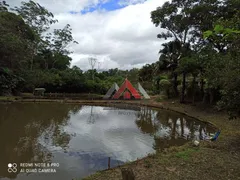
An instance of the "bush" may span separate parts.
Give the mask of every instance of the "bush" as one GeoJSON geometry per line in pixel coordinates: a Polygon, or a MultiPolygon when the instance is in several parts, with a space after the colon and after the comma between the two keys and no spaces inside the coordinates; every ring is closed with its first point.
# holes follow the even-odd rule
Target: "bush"
{"type": "Polygon", "coordinates": [[[170,84],[169,80],[165,79],[161,79],[163,80],[160,80],[159,84],[160,88],[164,91],[168,98],[170,98],[170,94],[171,82],[170,84]]]}
{"type": "Polygon", "coordinates": [[[162,102],[162,101],[167,99],[167,96],[163,95],[159,95],[156,99],[157,102],[162,102]]]}
{"type": "MultiPolygon", "coordinates": [[[[198,84],[196,80],[194,85],[193,82],[194,84],[193,79],[193,77],[189,78],[188,79],[186,85],[186,97],[188,98],[192,98],[193,96],[197,97],[200,96],[201,92],[200,91],[200,86],[199,88],[198,84]]],[[[200,98],[201,97],[197,98],[200,99],[200,98]]]]}
{"type": "Polygon", "coordinates": [[[168,75],[163,74],[161,75],[160,75],[154,78],[153,81],[153,93],[155,94],[159,94],[161,90],[160,83],[161,80],[168,80],[168,75]]]}
{"type": "Polygon", "coordinates": [[[18,93],[21,89],[21,84],[25,81],[22,78],[16,75],[10,70],[6,68],[0,68],[0,95],[8,95],[13,94],[17,95],[18,93]]]}

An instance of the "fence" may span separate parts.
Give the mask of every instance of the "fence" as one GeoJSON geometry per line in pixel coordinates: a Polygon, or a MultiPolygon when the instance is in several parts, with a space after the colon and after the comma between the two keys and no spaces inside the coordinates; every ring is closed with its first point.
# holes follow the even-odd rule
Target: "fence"
{"type": "Polygon", "coordinates": [[[95,94],[85,94],[69,93],[44,93],[44,96],[27,95],[22,95],[22,98],[25,99],[37,99],[35,98],[40,99],[66,99],[64,98],[71,99],[80,99],[84,100],[93,99],[97,99],[95,100],[102,99],[103,97],[103,95],[95,94]]]}

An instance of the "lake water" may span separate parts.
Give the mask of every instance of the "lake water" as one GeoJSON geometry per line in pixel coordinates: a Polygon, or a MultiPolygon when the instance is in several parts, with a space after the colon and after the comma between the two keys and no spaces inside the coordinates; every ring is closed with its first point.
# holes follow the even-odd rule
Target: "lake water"
{"type": "Polygon", "coordinates": [[[14,103],[10,104],[0,104],[0,180],[6,180],[10,179],[21,180],[71,180],[74,178],[82,178],[94,172],[108,168],[108,157],[111,157],[111,168],[127,162],[136,160],[156,151],[161,151],[165,148],[172,146],[179,146],[193,139],[200,139],[210,133],[214,133],[214,128],[210,126],[178,113],[164,110],[158,110],[145,107],[119,107],[119,108],[96,106],[64,104],[65,103],[14,103]],[[9,162],[13,167],[8,167],[9,162]],[[44,165],[50,167],[43,167],[44,165]]]}

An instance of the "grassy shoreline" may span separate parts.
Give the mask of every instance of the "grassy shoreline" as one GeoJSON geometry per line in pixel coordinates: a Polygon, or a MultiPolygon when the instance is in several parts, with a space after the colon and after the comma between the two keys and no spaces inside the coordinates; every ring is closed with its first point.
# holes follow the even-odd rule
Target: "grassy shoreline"
{"type": "Polygon", "coordinates": [[[108,105],[112,103],[119,103],[137,105],[141,106],[145,105],[151,107],[171,110],[177,112],[179,112],[202,121],[210,123],[221,129],[221,134],[216,142],[211,142],[201,141],[199,147],[194,147],[191,142],[179,147],[171,147],[162,152],[158,152],[133,162],[127,163],[122,166],[113,168],[108,170],[102,170],[83,179],[88,180],[122,179],[121,172],[121,167],[127,167],[132,169],[136,179],[142,180],[145,179],[190,179],[223,179],[221,180],[230,179],[234,180],[236,179],[240,179],[240,130],[239,132],[240,124],[240,119],[237,119],[229,121],[226,113],[214,111],[214,109],[209,107],[188,105],[187,104],[171,103],[171,101],[161,102],[156,102],[155,99],[139,101],[128,101],[118,100],[114,101],[104,100],[74,100],[66,99],[62,100],[44,99],[24,99],[13,97],[7,99],[0,96],[0,102],[55,102],[74,103],[89,104],[108,105]]]}
{"type": "Polygon", "coordinates": [[[193,116],[185,111],[179,112],[179,110],[176,110],[171,107],[169,107],[170,102],[169,100],[168,105],[164,104],[167,102],[157,102],[155,97],[154,97],[150,100],[113,100],[93,99],[80,99],[61,98],[63,99],[55,98],[57,99],[49,98],[32,98],[23,98],[20,96],[9,96],[11,97],[4,96],[0,96],[0,103],[3,102],[1,103],[7,102],[5,103],[12,102],[20,102],[25,103],[23,102],[30,103],[42,103],[47,102],[45,103],[55,102],[73,104],[91,104],[105,106],[110,106],[116,104],[123,104],[137,106],[146,106],[154,108],[163,109],[164,109],[180,113],[199,120],[199,121],[206,122],[213,125],[213,126],[218,127],[213,123],[193,116]]]}
{"type": "Polygon", "coordinates": [[[240,179],[240,135],[240,119],[229,121],[227,115],[222,112],[217,112],[213,109],[208,107],[208,108],[183,104],[173,103],[168,102],[160,103],[150,101],[149,104],[161,105],[162,108],[176,111],[215,125],[221,129],[221,134],[216,142],[211,142],[201,141],[199,147],[194,147],[191,142],[188,143],[180,147],[172,147],[162,152],[158,152],[155,154],[150,155],[144,158],[124,165],[120,167],[113,168],[109,170],[100,171],[83,179],[86,180],[122,179],[121,172],[121,168],[131,168],[135,175],[135,179],[143,180],[144,179],[168,179],[166,180],[179,179],[205,179],[232,179],[230,180],[240,179]]]}

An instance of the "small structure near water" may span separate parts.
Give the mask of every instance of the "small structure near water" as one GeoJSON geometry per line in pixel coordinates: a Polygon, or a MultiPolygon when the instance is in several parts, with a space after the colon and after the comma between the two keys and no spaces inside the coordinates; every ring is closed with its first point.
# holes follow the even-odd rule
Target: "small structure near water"
{"type": "Polygon", "coordinates": [[[34,95],[40,96],[44,96],[44,92],[47,90],[44,88],[35,88],[33,94],[34,95]]]}
{"type": "Polygon", "coordinates": [[[116,83],[114,83],[110,89],[108,91],[103,98],[104,99],[144,99],[150,99],[150,97],[141,85],[142,84],[138,83],[138,90],[136,90],[128,79],[126,78],[122,85],[121,84],[120,89],[116,83]]]}
{"type": "Polygon", "coordinates": [[[104,99],[108,99],[112,97],[115,93],[115,92],[119,90],[119,87],[115,82],[112,86],[107,92],[103,98],[104,99]]]}

